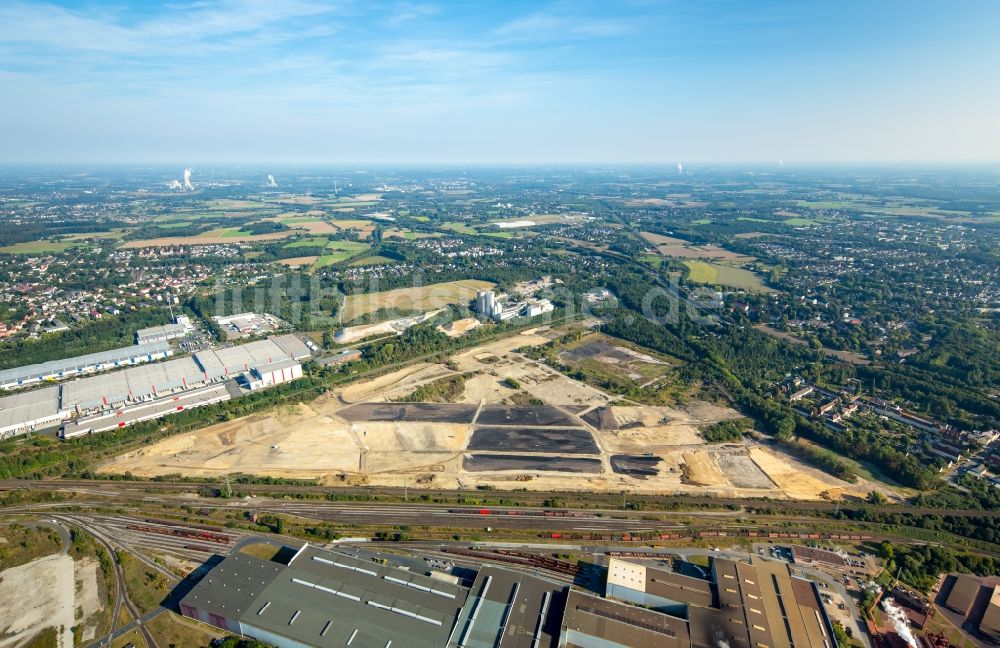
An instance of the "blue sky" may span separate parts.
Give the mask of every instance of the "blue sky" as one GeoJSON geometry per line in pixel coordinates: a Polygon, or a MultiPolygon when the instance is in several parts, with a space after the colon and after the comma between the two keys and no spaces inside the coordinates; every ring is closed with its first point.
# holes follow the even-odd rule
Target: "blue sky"
{"type": "Polygon", "coordinates": [[[0,4],[0,162],[262,162],[587,163],[733,161],[916,161],[995,160],[1000,158],[1000,2],[897,0],[777,1],[481,2],[477,3],[286,0],[43,2],[4,0],[0,4]]]}

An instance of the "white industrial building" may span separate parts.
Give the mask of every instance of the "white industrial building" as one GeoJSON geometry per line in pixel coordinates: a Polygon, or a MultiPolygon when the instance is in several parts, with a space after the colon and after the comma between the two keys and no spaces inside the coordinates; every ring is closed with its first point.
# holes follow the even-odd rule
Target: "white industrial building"
{"type": "Polygon", "coordinates": [[[240,393],[234,385],[231,392],[223,386],[227,380],[250,374],[258,380],[258,387],[266,387],[302,377],[301,361],[312,356],[310,349],[295,335],[284,335],[243,345],[197,352],[193,355],[160,363],[138,366],[104,374],[84,377],[61,384],[0,398],[0,438],[69,420],[64,433],[67,437],[149,419],[182,409],[227,399],[240,393]],[[85,420],[108,419],[112,413],[119,421],[104,421],[100,427],[84,425],[85,420]]]}
{"type": "Polygon", "coordinates": [[[62,420],[63,416],[58,407],[58,386],[51,386],[14,395],[0,398],[0,440],[30,431],[36,428],[52,425],[62,420]]]}
{"type": "Polygon", "coordinates": [[[137,345],[69,358],[4,370],[0,372],[0,389],[10,390],[46,381],[54,382],[89,373],[125,366],[135,365],[165,358],[172,354],[170,347],[164,342],[137,345]]]}
{"type": "Polygon", "coordinates": [[[247,382],[250,389],[255,390],[281,384],[302,377],[302,365],[292,357],[277,361],[257,366],[247,375],[247,382]]]}
{"type": "Polygon", "coordinates": [[[548,299],[531,299],[524,301],[508,301],[505,295],[497,295],[492,291],[478,291],[476,298],[476,311],[496,321],[503,321],[519,317],[532,317],[554,311],[554,305],[548,299]]]}
{"type": "Polygon", "coordinates": [[[136,340],[137,344],[161,343],[185,336],[193,327],[188,316],[184,315],[180,315],[175,318],[174,323],[140,329],[136,331],[136,340]]]}

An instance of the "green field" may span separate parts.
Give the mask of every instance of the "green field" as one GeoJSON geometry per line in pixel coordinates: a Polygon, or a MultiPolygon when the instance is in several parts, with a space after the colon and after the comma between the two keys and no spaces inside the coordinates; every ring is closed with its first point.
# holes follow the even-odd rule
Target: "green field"
{"type": "Polygon", "coordinates": [[[194,221],[186,220],[175,221],[174,219],[169,221],[161,222],[157,226],[164,229],[179,228],[183,228],[188,227],[194,224],[194,221]]]}
{"type": "Polygon", "coordinates": [[[710,219],[700,219],[692,221],[692,224],[699,225],[704,225],[711,224],[713,221],[710,219]]]}
{"type": "Polygon", "coordinates": [[[318,247],[323,247],[327,245],[329,241],[326,237],[309,237],[307,238],[301,239],[285,245],[284,248],[318,247]]]}
{"type": "Polygon", "coordinates": [[[34,241],[18,243],[0,248],[0,253],[15,254],[24,254],[28,255],[58,253],[63,252],[72,247],[81,245],[80,241],[54,241],[43,240],[39,241],[34,241]]]}
{"type": "Polygon", "coordinates": [[[846,201],[832,201],[828,200],[822,201],[807,201],[801,200],[796,202],[798,206],[813,209],[843,209],[853,207],[864,207],[864,205],[858,205],[858,204],[846,201]]]}
{"type": "Polygon", "coordinates": [[[447,230],[463,234],[475,235],[479,233],[477,230],[462,222],[446,222],[441,225],[441,229],[447,230]]]}
{"type": "Polygon", "coordinates": [[[656,255],[644,255],[639,257],[639,260],[652,266],[658,270],[663,263],[665,259],[660,256],[656,255]]]}
{"type": "Polygon", "coordinates": [[[330,240],[326,247],[327,250],[342,252],[351,252],[351,254],[356,254],[368,248],[366,244],[354,241],[342,240],[330,240]]]}
{"type": "Polygon", "coordinates": [[[752,272],[743,269],[725,265],[701,261],[687,260],[683,264],[689,269],[688,279],[694,283],[725,286],[756,292],[765,292],[769,290],[765,287],[761,278],[752,272]]]}
{"type": "Polygon", "coordinates": [[[808,218],[800,217],[792,217],[794,218],[789,218],[782,221],[785,224],[791,226],[811,226],[817,224],[817,221],[808,218]]]}
{"type": "Polygon", "coordinates": [[[326,247],[327,253],[321,256],[315,261],[311,267],[315,269],[321,268],[342,262],[368,249],[366,244],[353,241],[335,240],[330,240],[326,247]]]}
{"type": "Polygon", "coordinates": [[[351,266],[380,265],[396,263],[396,260],[386,257],[377,255],[375,256],[370,256],[359,259],[349,264],[351,266]]]}

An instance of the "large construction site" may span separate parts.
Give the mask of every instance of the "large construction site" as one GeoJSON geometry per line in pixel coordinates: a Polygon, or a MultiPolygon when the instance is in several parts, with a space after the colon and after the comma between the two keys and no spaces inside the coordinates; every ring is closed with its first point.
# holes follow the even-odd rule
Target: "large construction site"
{"type": "Polygon", "coordinates": [[[247,474],[317,480],[326,485],[375,485],[467,489],[481,488],[652,493],[689,493],[733,497],[773,497],[797,499],[837,499],[845,495],[864,496],[874,485],[863,482],[849,484],[805,465],[779,450],[746,439],[737,443],[707,444],[699,431],[706,426],[740,416],[734,409],[695,399],[675,407],[646,405],[632,402],[573,379],[517,351],[523,347],[545,344],[560,333],[541,329],[527,332],[455,354],[446,364],[418,363],[379,377],[336,389],[313,401],[204,428],[117,457],[100,467],[101,472],[149,477],[178,474],[201,477],[247,474]],[[459,388],[443,402],[408,402],[446,381],[459,388]]]}

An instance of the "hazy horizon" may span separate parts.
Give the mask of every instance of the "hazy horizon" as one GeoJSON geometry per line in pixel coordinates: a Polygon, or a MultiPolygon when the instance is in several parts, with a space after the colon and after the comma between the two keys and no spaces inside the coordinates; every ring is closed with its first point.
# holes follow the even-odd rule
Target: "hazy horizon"
{"type": "Polygon", "coordinates": [[[225,0],[209,2],[99,4],[74,0],[51,2],[19,0],[0,6],[0,78],[6,90],[0,113],[5,131],[0,163],[183,164],[537,165],[806,164],[960,164],[997,162],[1000,149],[1000,121],[994,117],[1000,94],[995,71],[1000,68],[1000,4],[981,1],[944,5],[933,2],[741,2],[488,3],[473,8],[456,3],[225,0]]]}

